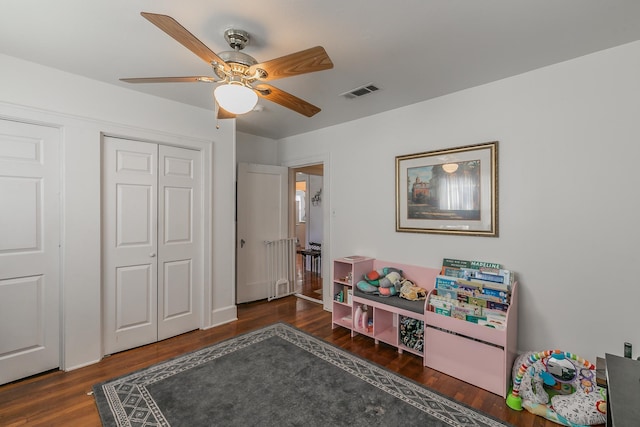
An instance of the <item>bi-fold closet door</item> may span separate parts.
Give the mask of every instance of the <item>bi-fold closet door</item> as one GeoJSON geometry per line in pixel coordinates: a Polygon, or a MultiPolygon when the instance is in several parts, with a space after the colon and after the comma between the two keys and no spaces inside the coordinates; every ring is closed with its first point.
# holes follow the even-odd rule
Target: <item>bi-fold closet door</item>
{"type": "Polygon", "coordinates": [[[104,353],[109,354],[164,339],[199,327],[200,313],[199,303],[202,286],[201,191],[200,151],[112,137],[105,137],[103,147],[103,331],[104,353]]]}

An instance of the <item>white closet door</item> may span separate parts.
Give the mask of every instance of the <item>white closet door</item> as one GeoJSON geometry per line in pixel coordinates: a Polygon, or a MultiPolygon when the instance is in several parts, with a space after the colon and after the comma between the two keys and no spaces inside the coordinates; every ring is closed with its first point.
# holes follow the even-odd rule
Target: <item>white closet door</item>
{"type": "Polygon", "coordinates": [[[59,262],[60,223],[59,186],[60,176],[59,153],[59,133],[57,129],[36,125],[0,120],[0,384],[59,367],[60,359],[59,262]]]}
{"type": "Polygon", "coordinates": [[[199,151],[159,145],[158,240],[158,340],[164,339],[199,327],[199,300],[195,296],[200,294],[202,287],[202,242],[200,226],[201,211],[200,168],[200,155],[199,151]]]}
{"type": "Polygon", "coordinates": [[[105,137],[103,148],[103,254],[104,350],[108,354],[157,341],[157,155],[158,145],[109,137],[105,137]]]}

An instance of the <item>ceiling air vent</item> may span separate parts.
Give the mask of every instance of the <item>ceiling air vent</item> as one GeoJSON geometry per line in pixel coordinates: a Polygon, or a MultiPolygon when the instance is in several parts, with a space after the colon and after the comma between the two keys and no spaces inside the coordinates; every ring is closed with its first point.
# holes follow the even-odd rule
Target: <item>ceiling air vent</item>
{"type": "Polygon", "coordinates": [[[341,94],[340,96],[343,96],[348,99],[354,99],[368,94],[379,90],[379,88],[372,83],[367,84],[359,87],[346,92],[341,94]]]}

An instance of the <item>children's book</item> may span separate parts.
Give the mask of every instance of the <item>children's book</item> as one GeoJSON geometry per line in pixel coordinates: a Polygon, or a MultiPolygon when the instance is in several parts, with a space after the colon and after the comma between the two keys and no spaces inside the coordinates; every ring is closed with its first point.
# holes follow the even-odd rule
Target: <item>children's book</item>
{"type": "Polygon", "coordinates": [[[454,259],[444,258],[442,265],[444,267],[465,268],[477,270],[484,268],[501,269],[501,265],[497,263],[486,262],[480,261],[471,261],[454,259]]]}

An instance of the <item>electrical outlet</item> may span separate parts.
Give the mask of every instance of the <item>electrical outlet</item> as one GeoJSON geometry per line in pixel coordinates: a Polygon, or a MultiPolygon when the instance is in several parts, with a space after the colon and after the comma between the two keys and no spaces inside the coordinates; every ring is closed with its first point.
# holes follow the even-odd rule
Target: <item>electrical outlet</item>
{"type": "Polygon", "coordinates": [[[624,357],[628,358],[632,358],[632,344],[628,342],[625,342],[624,345],[624,357]]]}

